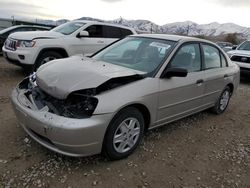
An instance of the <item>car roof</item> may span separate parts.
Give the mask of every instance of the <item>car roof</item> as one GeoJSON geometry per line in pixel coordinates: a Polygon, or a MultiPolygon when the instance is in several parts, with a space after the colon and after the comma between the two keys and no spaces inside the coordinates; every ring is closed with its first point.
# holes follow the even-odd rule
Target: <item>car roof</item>
{"type": "Polygon", "coordinates": [[[161,34],[138,34],[136,35],[131,35],[133,36],[142,37],[153,38],[160,39],[169,40],[177,42],[181,41],[182,42],[196,41],[201,42],[205,42],[210,43],[212,42],[202,39],[201,39],[194,37],[185,36],[177,35],[161,34]]]}
{"type": "Polygon", "coordinates": [[[85,24],[89,23],[94,24],[99,24],[103,25],[112,26],[118,27],[131,30],[135,31],[135,29],[133,28],[118,24],[116,24],[105,22],[96,21],[86,20],[74,20],[70,22],[76,22],[87,23],[85,24]]]}
{"type": "Polygon", "coordinates": [[[9,27],[11,29],[25,27],[38,28],[50,29],[48,28],[50,27],[46,27],[37,25],[17,25],[9,27]]]}
{"type": "Polygon", "coordinates": [[[33,25],[14,25],[16,26],[11,26],[2,30],[0,30],[0,34],[2,34],[10,31],[17,28],[27,28],[25,27],[34,28],[38,28],[50,30],[52,28],[48,27],[33,25]]]}

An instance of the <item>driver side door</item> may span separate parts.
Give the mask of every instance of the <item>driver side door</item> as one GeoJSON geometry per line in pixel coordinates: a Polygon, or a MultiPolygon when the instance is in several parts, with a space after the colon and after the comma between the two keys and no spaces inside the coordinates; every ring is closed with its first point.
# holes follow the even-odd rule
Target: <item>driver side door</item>
{"type": "Polygon", "coordinates": [[[181,77],[161,78],[159,81],[159,87],[160,91],[158,105],[157,124],[161,124],[169,122],[186,116],[199,111],[205,108],[203,103],[204,83],[204,73],[202,70],[202,63],[201,58],[200,47],[199,43],[188,43],[181,46],[167,66],[167,68],[182,68],[187,69],[188,73],[186,77],[181,77]]]}

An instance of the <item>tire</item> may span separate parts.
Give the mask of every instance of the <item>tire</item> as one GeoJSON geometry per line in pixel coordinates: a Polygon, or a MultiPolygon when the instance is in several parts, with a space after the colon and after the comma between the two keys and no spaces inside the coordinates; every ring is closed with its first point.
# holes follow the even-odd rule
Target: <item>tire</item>
{"type": "Polygon", "coordinates": [[[140,111],[133,107],[129,107],[120,111],[113,119],[110,123],[106,132],[103,145],[103,153],[111,160],[118,160],[124,158],[125,158],[131,154],[136,148],[139,144],[143,136],[144,130],[144,120],[143,116],[140,111]]]}
{"type": "Polygon", "coordinates": [[[232,93],[231,89],[227,86],[226,87],[221,94],[217,101],[215,105],[212,109],[212,112],[216,114],[222,114],[226,109],[229,103],[232,93]]]}
{"type": "Polygon", "coordinates": [[[34,66],[33,69],[34,72],[37,71],[38,68],[42,65],[52,60],[57,59],[63,58],[64,57],[60,54],[54,51],[47,51],[43,53],[42,52],[42,56],[41,54],[36,61],[34,66]]]}

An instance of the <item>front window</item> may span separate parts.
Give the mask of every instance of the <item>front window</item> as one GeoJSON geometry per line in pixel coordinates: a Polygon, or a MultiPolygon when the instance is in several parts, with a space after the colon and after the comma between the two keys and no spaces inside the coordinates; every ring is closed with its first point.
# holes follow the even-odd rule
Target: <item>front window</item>
{"type": "Polygon", "coordinates": [[[63,24],[51,30],[57,32],[58,32],[65,35],[69,35],[71,34],[80,28],[84,25],[85,25],[85,23],[79,22],[70,22],[63,24]]]}
{"type": "Polygon", "coordinates": [[[165,57],[169,55],[175,44],[175,42],[166,40],[149,38],[137,37],[128,37],[124,39],[105,49],[94,56],[93,57],[94,59],[121,66],[132,69],[148,73],[152,73],[157,70],[157,69],[161,64],[165,58],[165,57]]]}
{"type": "Polygon", "coordinates": [[[170,64],[171,67],[174,68],[183,68],[187,70],[189,72],[197,72],[201,70],[201,57],[199,44],[187,44],[183,46],[182,46],[172,60],[170,64]]]}
{"type": "Polygon", "coordinates": [[[242,43],[238,48],[238,50],[245,50],[250,51],[250,41],[246,41],[242,43]]]}

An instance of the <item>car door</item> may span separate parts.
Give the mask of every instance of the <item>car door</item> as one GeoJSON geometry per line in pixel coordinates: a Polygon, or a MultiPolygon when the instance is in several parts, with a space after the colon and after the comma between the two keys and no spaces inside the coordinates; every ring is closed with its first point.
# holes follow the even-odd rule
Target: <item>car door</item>
{"type": "Polygon", "coordinates": [[[122,38],[122,33],[120,28],[119,27],[111,26],[104,25],[103,27],[104,37],[103,42],[104,40],[105,45],[109,45],[109,44],[114,42],[119,39],[122,38]]]}
{"type": "Polygon", "coordinates": [[[70,48],[72,52],[72,54],[82,54],[80,53],[88,54],[92,54],[96,52],[106,46],[105,42],[104,44],[104,39],[103,26],[98,24],[94,24],[96,25],[91,25],[82,30],[88,31],[89,35],[90,36],[82,37],[78,37],[78,34],[72,41],[70,37],[69,36],[69,40],[71,40],[69,43],[71,44],[70,48]]]}
{"type": "Polygon", "coordinates": [[[225,87],[227,83],[229,76],[227,72],[227,63],[224,56],[217,47],[214,46],[210,44],[204,44],[206,43],[202,44],[202,50],[204,58],[204,83],[205,87],[204,94],[205,95],[204,99],[205,103],[212,105],[213,105],[225,87]]]}
{"type": "Polygon", "coordinates": [[[87,43],[85,42],[89,43],[84,45],[88,48],[90,49],[85,49],[86,52],[89,51],[88,53],[92,53],[97,51],[103,48],[107,45],[106,40],[106,38],[104,32],[105,32],[104,27],[106,26],[102,25],[92,25],[88,27],[85,30],[89,32],[89,37],[86,37],[84,42],[87,43]]]}
{"type": "Polygon", "coordinates": [[[181,46],[168,65],[167,68],[174,67],[179,68],[183,68],[187,69],[188,73],[186,77],[180,77],[164,78],[160,79],[159,83],[160,91],[158,105],[158,111],[157,118],[159,124],[168,122],[188,115],[198,111],[205,108],[204,107],[203,99],[204,87],[203,81],[204,77],[204,73],[202,69],[200,46],[198,43],[189,43],[181,46]]]}

